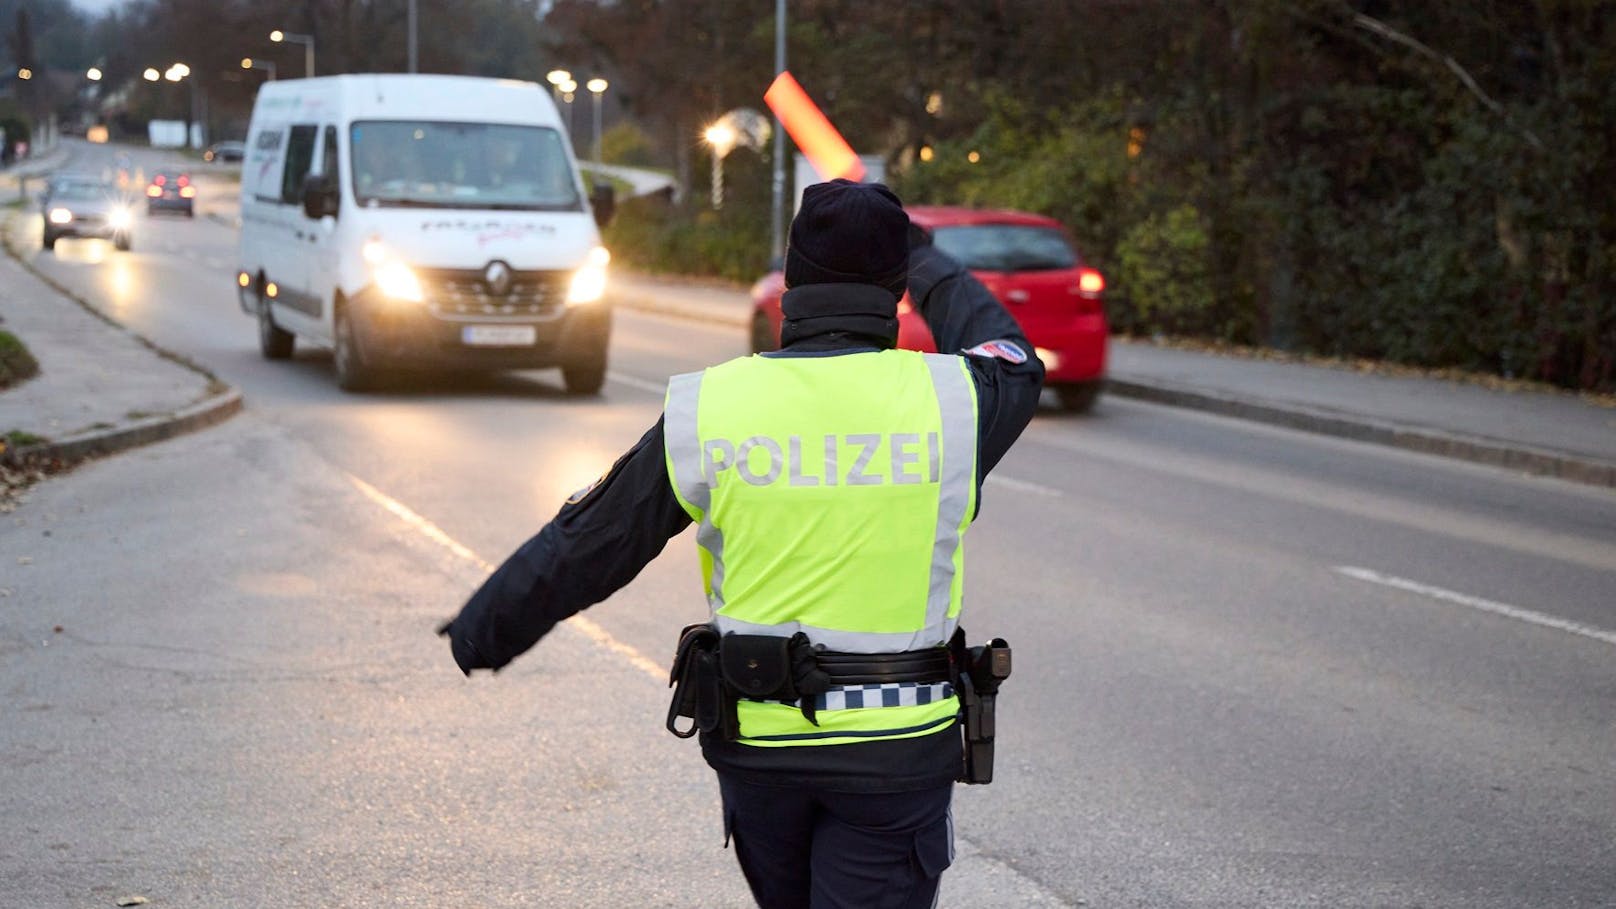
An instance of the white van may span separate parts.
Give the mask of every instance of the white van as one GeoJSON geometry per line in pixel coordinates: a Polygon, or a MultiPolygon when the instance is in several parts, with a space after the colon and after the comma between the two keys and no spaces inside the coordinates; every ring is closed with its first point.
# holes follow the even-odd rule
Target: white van
{"type": "Polygon", "coordinates": [[[549,91],[534,83],[458,76],[389,74],[340,76],[270,82],[261,87],[252,115],[242,173],[239,291],[242,308],[258,320],[261,351],[267,359],[288,359],[299,336],[332,348],[338,384],[351,391],[369,386],[385,373],[398,368],[487,369],[560,367],[568,391],[592,395],[604,382],[611,313],[603,298],[608,258],[597,229],[610,218],[613,202],[609,185],[589,199],[549,91]]]}

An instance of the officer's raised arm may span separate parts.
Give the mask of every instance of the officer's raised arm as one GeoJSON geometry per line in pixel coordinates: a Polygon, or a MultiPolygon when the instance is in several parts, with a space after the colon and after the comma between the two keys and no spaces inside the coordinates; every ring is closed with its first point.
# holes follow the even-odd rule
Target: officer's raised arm
{"type": "Polygon", "coordinates": [[[923,231],[912,225],[909,282],[910,298],[927,323],[939,353],[966,354],[977,389],[979,408],[979,479],[986,476],[1008,450],[1035,413],[1044,378],[1044,367],[1018,323],[988,289],[956,261],[930,243],[923,231]]]}
{"type": "Polygon", "coordinates": [[[664,455],[663,425],[660,421],[598,481],[572,495],[549,523],[511,555],[477,590],[454,619],[439,630],[450,638],[455,663],[467,674],[474,669],[499,669],[534,645],[558,623],[607,597],[630,582],[690,521],[668,485],[664,455]]]}

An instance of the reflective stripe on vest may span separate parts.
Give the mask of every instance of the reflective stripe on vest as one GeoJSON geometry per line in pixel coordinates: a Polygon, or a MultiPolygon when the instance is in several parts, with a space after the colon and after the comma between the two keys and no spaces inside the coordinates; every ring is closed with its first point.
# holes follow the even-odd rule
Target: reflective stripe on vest
{"type": "MultiPolygon", "coordinates": [[[[963,537],[975,508],[977,413],[975,389],[962,357],[886,350],[828,357],[749,357],[671,379],[663,418],[669,478],[682,505],[698,525],[697,542],[713,621],[720,631],[788,636],[803,630],[815,644],[846,652],[895,652],[944,645],[958,623],[963,583],[963,537]]],[[[928,734],[951,722],[958,703],[952,697],[930,704],[848,709],[820,715],[820,727],[810,726],[793,706],[766,702],[741,702],[742,741],[753,744],[812,744],[928,734]]]]}

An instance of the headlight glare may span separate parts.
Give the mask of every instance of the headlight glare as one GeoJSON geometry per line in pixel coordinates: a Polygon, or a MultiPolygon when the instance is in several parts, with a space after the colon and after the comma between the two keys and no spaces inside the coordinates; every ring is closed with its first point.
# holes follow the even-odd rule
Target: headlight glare
{"type": "Polygon", "coordinates": [[[73,213],[67,208],[58,207],[50,210],[48,218],[51,223],[60,225],[70,223],[73,219],[73,213]]]}
{"type": "Polygon", "coordinates": [[[576,271],[572,278],[566,302],[568,306],[597,302],[603,297],[607,280],[607,265],[610,260],[610,254],[605,248],[596,246],[590,251],[583,266],[576,271]]]}
{"type": "Polygon", "coordinates": [[[377,287],[386,296],[393,299],[409,302],[421,302],[424,298],[420,283],[414,272],[404,263],[391,259],[373,267],[372,274],[377,287]]]}
{"type": "Polygon", "coordinates": [[[129,210],[125,208],[116,208],[110,211],[108,218],[110,225],[116,229],[123,229],[128,227],[131,222],[131,215],[129,210]]]}

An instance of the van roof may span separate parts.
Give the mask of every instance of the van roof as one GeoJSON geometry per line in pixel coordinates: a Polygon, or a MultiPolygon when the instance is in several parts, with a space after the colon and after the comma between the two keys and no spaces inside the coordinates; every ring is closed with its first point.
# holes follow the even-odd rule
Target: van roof
{"type": "Polygon", "coordinates": [[[530,124],[562,127],[549,90],[529,81],[454,75],[403,74],[347,74],[306,79],[291,79],[265,83],[259,92],[254,114],[272,118],[278,110],[305,115],[330,107],[340,112],[342,121],[373,119],[409,119],[530,124]]]}

